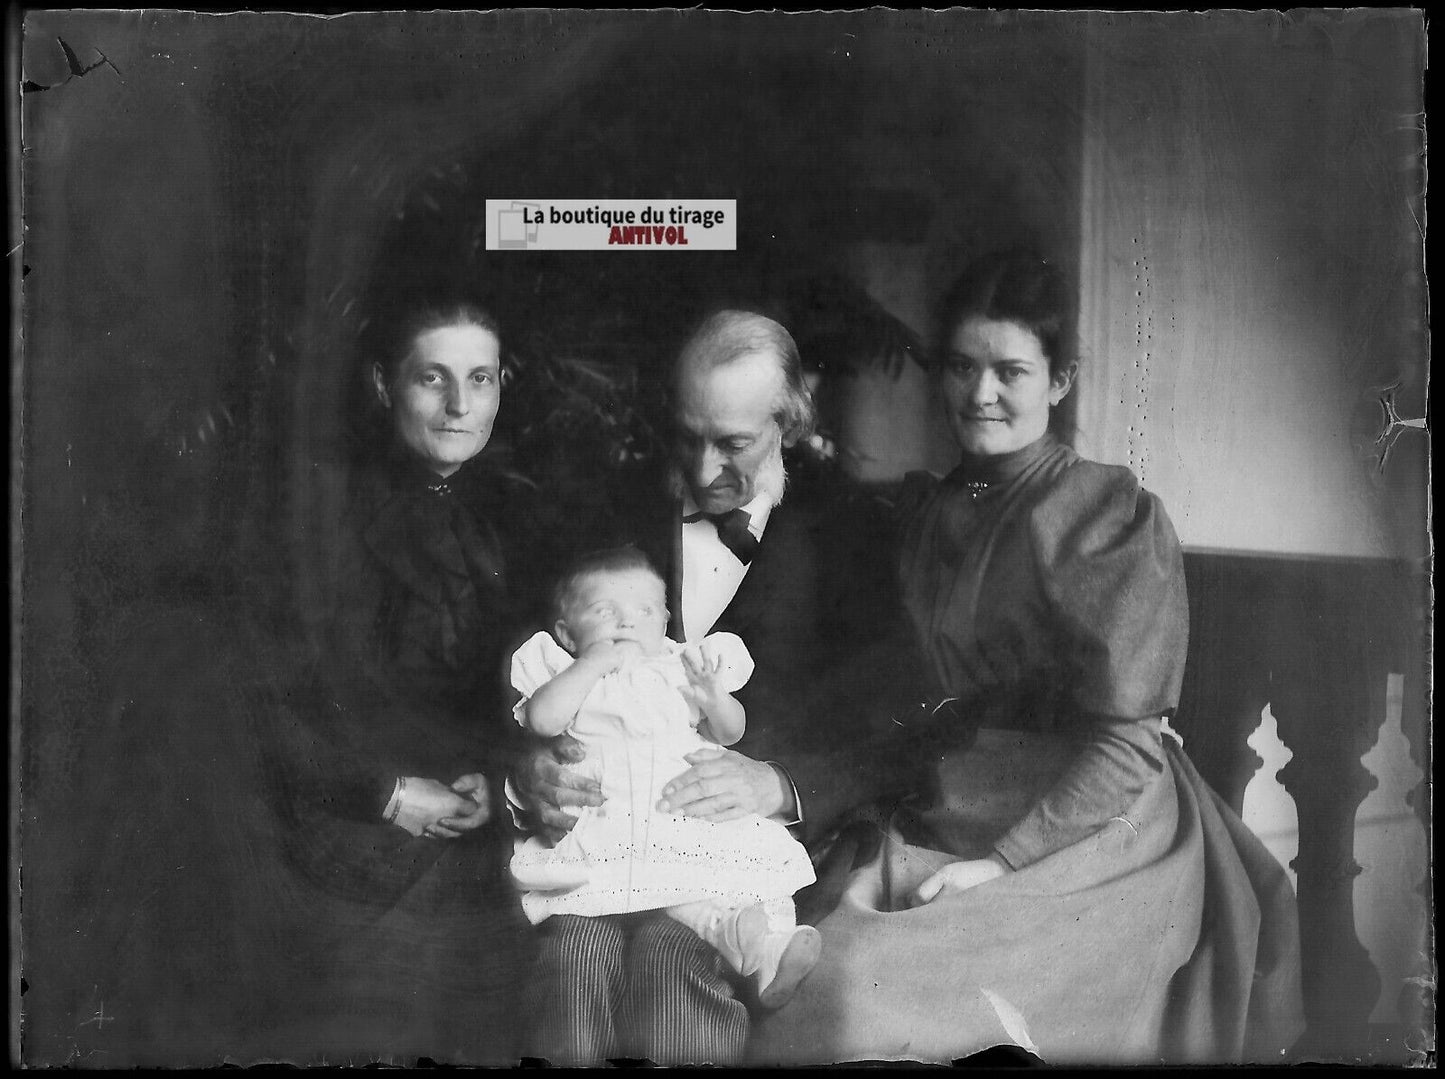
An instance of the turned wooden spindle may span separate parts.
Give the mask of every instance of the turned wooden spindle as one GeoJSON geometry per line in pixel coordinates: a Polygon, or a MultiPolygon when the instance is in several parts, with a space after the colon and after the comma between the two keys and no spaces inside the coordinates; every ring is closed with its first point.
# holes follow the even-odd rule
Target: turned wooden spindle
{"type": "Polygon", "coordinates": [[[1370,1017],[1373,1024],[1402,1027],[1401,999],[1409,979],[1428,975],[1428,910],[1415,887],[1428,873],[1428,838],[1408,799],[1424,778],[1422,770],[1411,760],[1410,745],[1403,728],[1404,675],[1391,672],[1384,687],[1385,719],[1377,741],[1362,762],[1378,782],[1376,787],[1362,802],[1356,820],[1356,858],[1363,868],[1355,883],[1354,895],[1358,933],[1380,975],[1383,989],[1370,1017]]]}
{"type": "Polygon", "coordinates": [[[1190,552],[1185,557],[1190,613],[1190,644],[1179,713],[1174,725],[1183,738],[1188,756],[1205,779],[1236,812],[1241,812],[1246,788],[1263,763],[1248,742],[1269,699],[1268,633],[1269,576],[1254,558],[1190,552]]]}
{"type": "Polygon", "coordinates": [[[1249,739],[1249,744],[1263,762],[1261,769],[1250,781],[1245,793],[1241,818],[1285,869],[1297,894],[1299,881],[1293,867],[1299,852],[1299,827],[1297,807],[1279,779],[1280,772],[1294,756],[1279,738],[1278,723],[1268,705],[1262,712],[1260,726],[1249,739]]]}
{"type": "Polygon", "coordinates": [[[1283,742],[1295,756],[1281,771],[1281,781],[1296,803],[1300,823],[1299,854],[1296,861],[1305,1004],[1310,1028],[1304,1044],[1313,1058],[1353,1062],[1367,1058],[1370,1039],[1369,1017],[1380,992],[1380,978],[1357,935],[1352,886],[1361,869],[1354,856],[1355,812],[1376,783],[1361,761],[1373,743],[1383,716],[1383,696],[1372,691],[1384,685],[1385,670],[1370,633],[1370,612],[1360,596],[1367,595],[1369,571],[1336,563],[1303,564],[1290,568],[1275,609],[1271,637],[1271,704],[1283,742]]]}

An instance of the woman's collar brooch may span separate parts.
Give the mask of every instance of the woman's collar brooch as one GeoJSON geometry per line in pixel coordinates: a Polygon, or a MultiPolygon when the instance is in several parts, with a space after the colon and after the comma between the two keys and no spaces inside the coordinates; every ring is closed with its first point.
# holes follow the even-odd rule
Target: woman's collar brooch
{"type": "Polygon", "coordinates": [[[989,488],[989,482],[980,480],[973,480],[971,481],[966,481],[965,486],[969,493],[970,500],[974,501],[989,488]]]}

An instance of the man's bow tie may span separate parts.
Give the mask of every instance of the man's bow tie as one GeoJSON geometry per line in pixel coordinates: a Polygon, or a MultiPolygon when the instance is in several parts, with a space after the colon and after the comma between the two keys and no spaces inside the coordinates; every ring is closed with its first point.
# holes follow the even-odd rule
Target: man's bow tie
{"type": "Polygon", "coordinates": [[[740,508],[723,513],[711,514],[700,512],[683,517],[683,523],[692,523],[703,520],[711,521],[714,525],[720,540],[742,564],[748,565],[757,552],[759,542],[749,529],[750,515],[744,510],[740,508]]]}

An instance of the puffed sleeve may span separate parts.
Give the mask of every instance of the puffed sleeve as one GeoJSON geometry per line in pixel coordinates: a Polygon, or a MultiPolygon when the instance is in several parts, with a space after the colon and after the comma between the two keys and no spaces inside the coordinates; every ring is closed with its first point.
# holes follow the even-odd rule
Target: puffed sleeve
{"type": "Polygon", "coordinates": [[[510,675],[511,685],[523,696],[513,707],[514,718],[519,725],[525,725],[525,704],[537,690],[574,662],[574,658],[546,631],[538,631],[517,648],[512,657],[510,675]]]}
{"type": "Polygon", "coordinates": [[[738,635],[728,632],[719,632],[707,635],[698,645],[686,647],[685,651],[700,650],[702,658],[710,662],[717,658],[721,659],[720,671],[723,689],[729,693],[734,693],[745,685],[754,672],[754,662],[745,644],[738,635]]]}
{"type": "Polygon", "coordinates": [[[995,850],[1017,869],[1079,840],[1126,810],[1164,766],[1159,719],[1177,706],[1188,642],[1188,614],[1181,546],[1162,505],[1128,470],[1080,461],[1032,516],[1032,539],[1039,577],[1061,652],[1062,673],[1078,719],[1085,727],[1085,743],[1075,760],[1041,801],[996,844],[995,850]]]}
{"type": "Polygon", "coordinates": [[[1122,718],[1160,715],[1178,705],[1188,639],[1188,613],[1181,546],[1173,527],[1158,498],[1143,489],[1128,469],[1081,462],[1069,471],[1056,496],[1044,501],[1032,521],[1037,571],[1050,607],[1050,615],[1069,651],[1066,659],[1075,704],[1083,712],[1122,718]]]}

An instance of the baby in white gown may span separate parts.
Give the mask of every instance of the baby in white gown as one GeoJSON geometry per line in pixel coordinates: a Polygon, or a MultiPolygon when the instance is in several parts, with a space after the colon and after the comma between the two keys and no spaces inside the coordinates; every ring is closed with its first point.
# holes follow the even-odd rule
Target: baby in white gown
{"type": "Polygon", "coordinates": [[[557,587],[555,636],[539,631],[516,651],[512,661],[512,684],[524,696],[514,709],[518,721],[542,737],[568,732],[586,747],[587,758],[576,766],[599,779],[605,804],[582,809],[575,827],[553,846],[535,835],[517,847],[511,865],[525,912],[535,924],[556,913],[593,916],[662,909],[711,944],[738,973],[753,978],[763,1007],[780,1007],[819,959],[820,937],[813,927],[796,926],[792,894],[815,879],[806,851],[780,823],[754,815],[719,823],[657,810],[663,785],[690,767],[684,756],[700,748],[734,744],[745,732],[745,709],[732,694],[751,676],[752,661],[740,637],[713,633],[697,645],[683,646],[668,639],[665,584],[643,555],[634,548],[618,548],[587,556],[557,587]]]}

